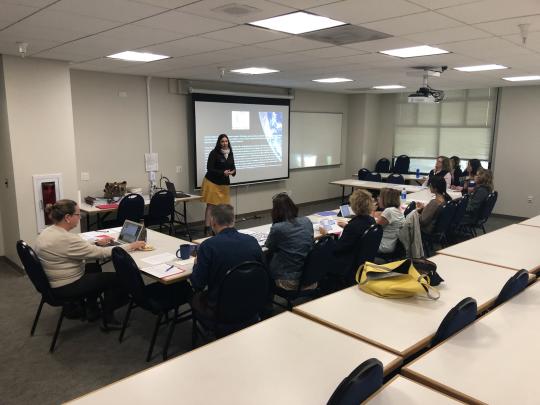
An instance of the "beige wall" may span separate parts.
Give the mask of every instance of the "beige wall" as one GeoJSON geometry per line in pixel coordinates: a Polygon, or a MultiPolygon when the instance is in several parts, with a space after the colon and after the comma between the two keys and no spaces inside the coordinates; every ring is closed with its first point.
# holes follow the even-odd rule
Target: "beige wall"
{"type": "MultiPolygon", "coordinates": [[[[116,180],[126,180],[130,186],[148,187],[148,180],[144,168],[144,153],[148,151],[146,96],[146,83],[143,77],[73,70],[71,74],[73,107],[79,184],[82,195],[101,195],[105,181],[116,180]],[[80,171],[90,172],[90,181],[80,181],[80,171]],[[125,97],[120,97],[119,93],[124,93],[125,97]]],[[[231,191],[232,201],[240,214],[271,208],[271,196],[280,191],[290,190],[295,201],[299,203],[330,198],[340,195],[340,188],[328,184],[329,181],[346,177],[345,169],[348,127],[347,128],[348,96],[338,94],[297,91],[291,103],[291,111],[339,112],[344,114],[342,134],[342,165],[322,168],[292,170],[288,180],[277,182],[234,187],[231,191]]],[[[179,189],[192,192],[190,174],[193,170],[192,145],[189,134],[189,96],[169,93],[167,79],[152,78],[151,83],[151,117],[153,137],[153,150],[159,154],[159,169],[175,182],[179,189]],[[176,166],[182,166],[181,173],[176,174],[176,166]]],[[[189,221],[202,220],[204,211],[201,203],[190,204],[189,221]]]]}
{"type": "Polygon", "coordinates": [[[9,200],[12,205],[14,193],[17,205],[6,206],[10,216],[3,215],[4,226],[5,254],[12,260],[17,261],[14,240],[19,237],[33,244],[37,235],[37,231],[32,174],[62,173],[64,197],[76,199],[77,193],[75,150],[69,69],[68,63],[35,59],[24,59],[17,57],[3,56],[3,67],[11,150],[13,181],[9,200]]]}
{"type": "Polygon", "coordinates": [[[538,157],[540,149],[540,86],[524,86],[522,87],[508,87],[501,89],[495,152],[494,170],[495,185],[500,194],[495,209],[495,213],[510,215],[528,217],[540,215],[540,181],[537,175],[540,171],[540,161],[538,157]],[[533,196],[533,204],[527,202],[527,196],[533,196]]]}

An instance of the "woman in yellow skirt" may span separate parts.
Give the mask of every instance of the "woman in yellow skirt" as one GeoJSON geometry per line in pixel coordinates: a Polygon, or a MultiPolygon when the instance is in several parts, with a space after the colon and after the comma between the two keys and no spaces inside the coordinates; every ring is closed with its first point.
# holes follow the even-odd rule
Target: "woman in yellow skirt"
{"type": "Polygon", "coordinates": [[[212,206],[220,204],[226,204],[230,203],[230,194],[229,190],[230,180],[230,176],[236,176],[236,170],[232,148],[230,144],[227,134],[221,134],[218,138],[214,149],[210,152],[207,162],[207,172],[202,184],[202,201],[207,203],[205,215],[205,235],[209,234],[210,226],[210,213],[212,206]]]}

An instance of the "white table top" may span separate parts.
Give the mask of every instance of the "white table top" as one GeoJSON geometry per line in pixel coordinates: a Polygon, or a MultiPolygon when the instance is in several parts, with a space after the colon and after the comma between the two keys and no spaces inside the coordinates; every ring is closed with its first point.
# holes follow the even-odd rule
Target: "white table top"
{"type": "Polygon", "coordinates": [[[291,313],[286,312],[260,323],[139,373],[77,399],[72,404],[158,404],[162,405],[183,403],[194,405],[212,404],[229,405],[257,404],[308,405],[325,404],[342,379],[365,360],[374,357],[383,362],[386,374],[399,365],[401,359],[397,356],[291,313]]]}
{"type": "MultiPolygon", "coordinates": [[[[416,174],[401,174],[402,175],[405,181],[422,181],[422,182],[427,179],[427,176],[421,174],[419,178],[416,177],[416,174]]],[[[380,174],[382,179],[385,179],[389,177],[389,176],[394,173],[378,173],[380,174]]],[[[353,172],[353,177],[358,177],[358,172],[354,173],[353,172]]]]}
{"type": "Polygon", "coordinates": [[[535,343],[540,340],[540,329],[538,321],[540,310],[540,283],[535,283],[520,294],[489,313],[414,361],[404,369],[405,374],[416,380],[425,381],[440,390],[451,392],[469,403],[510,404],[538,404],[540,396],[540,384],[538,384],[538,365],[540,361],[540,351],[535,348],[535,343]]]}
{"type": "Polygon", "coordinates": [[[518,224],[523,225],[540,227],[540,215],[533,217],[524,221],[518,224]]]}
{"type": "Polygon", "coordinates": [[[525,269],[531,272],[540,270],[540,227],[525,226],[514,224],[469,240],[438,251],[439,253],[509,268],[516,270],[525,269]]]}
{"type": "Polygon", "coordinates": [[[426,404],[449,405],[455,405],[463,403],[446,395],[402,376],[397,375],[366,401],[365,404],[376,405],[409,405],[426,404]]]}
{"type": "MultiPolygon", "coordinates": [[[[94,205],[94,206],[88,204],[81,200],[80,210],[88,214],[95,213],[103,213],[115,211],[119,208],[118,207],[102,209],[98,208],[94,205]]],[[[190,194],[189,197],[181,198],[175,198],[175,204],[181,202],[195,201],[200,200],[203,196],[190,194]]],[[[149,195],[143,195],[144,201],[145,201],[145,205],[149,205],[150,201],[149,195]]],[[[99,205],[101,204],[96,204],[99,205]]]]}
{"type": "MultiPolygon", "coordinates": [[[[434,197],[434,193],[433,195],[428,188],[424,188],[423,190],[416,192],[408,194],[407,193],[406,204],[408,204],[413,201],[418,202],[425,204],[429,203],[434,197]]],[[[453,191],[448,189],[447,192],[453,200],[460,198],[462,196],[461,192],[453,191]]]]}
{"type": "Polygon", "coordinates": [[[332,184],[342,186],[358,188],[379,190],[384,188],[388,188],[399,189],[405,188],[406,192],[409,193],[416,192],[422,190],[422,186],[410,185],[407,184],[403,185],[399,185],[381,182],[376,182],[360,180],[352,179],[346,179],[342,180],[336,180],[329,183],[332,184]]]}
{"type": "Polygon", "coordinates": [[[464,298],[471,297],[476,299],[481,310],[489,307],[509,278],[514,275],[515,271],[466,260],[440,255],[429,258],[438,265],[437,271],[445,281],[438,286],[440,298],[434,301],[423,298],[389,299],[378,298],[361,291],[357,285],[295,307],[293,311],[391,351],[405,358],[428,344],[448,311],[464,298]]]}

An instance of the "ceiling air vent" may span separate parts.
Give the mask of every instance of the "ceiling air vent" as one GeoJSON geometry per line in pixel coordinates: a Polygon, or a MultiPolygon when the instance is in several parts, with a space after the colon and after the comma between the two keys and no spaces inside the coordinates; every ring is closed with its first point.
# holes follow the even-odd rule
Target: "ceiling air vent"
{"type": "Polygon", "coordinates": [[[369,29],[362,27],[349,24],[311,32],[299,35],[305,38],[319,41],[333,44],[334,45],[344,45],[361,42],[377,40],[392,37],[392,35],[369,29]]]}
{"type": "Polygon", "coordinates": [[[229,4],[225,5],[215,8],[211,10],[215,12],[227,14],[233,16],[243,16],[261,11],[260,9],[250,6],[242,4],[234,3],[229,4]]]}

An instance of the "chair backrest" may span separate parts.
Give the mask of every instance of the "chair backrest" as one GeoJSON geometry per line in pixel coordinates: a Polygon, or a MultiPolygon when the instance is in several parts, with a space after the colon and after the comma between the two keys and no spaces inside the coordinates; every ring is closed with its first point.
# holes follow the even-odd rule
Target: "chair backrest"
{"type": "Polygon", "coordinates": [[[405,182],[404,177],[400,174],[395,173],[390,175],[389,175],[387,179],[387,183],[396,184],[405,184],[405,182]]]}
{"type": "Polygon", "coordinates": [[[449,202],[439,207],[439,212],[437,218],[436,218],[434,227],[433,234],[438,235],[442,235],[447,233],[454,218],[456,210],[456,205],[449,202]]]}
{"type": "Polygon", "coordinates": [[[461,223],[465,215],[468,202],[469,198],[469,194],[464,194],[461,198],[454,200],[451,202],[455,207],[454,216],[451,223],[451,228],[457,228],[461,223]]]}
{"type": "Polygon", "coordinates": [[[433,346],[446,339],[466,326],[475,320],[477,315],[477,301],[469,296],[461,301],[454,307],[450,310],[441,323],[435,335],[432,340],[431,345],[433,346]]]}
{"type": "Polygon", "coordinates": [[[406,155],[400,155],[395,159],[394,166],[392,171],[395,173],[401,174],[405,174],[409,172],[410,158],[406,155]]]}
{"type": "Polygon", "coordinates": [[[240,324],[249,322],[257,318],[259,313],[263,308],[267,299],[270,286],[268,272],[262,263],[254,261],[247,261],[238,265],[227,271],[220,284],[216,312],[216,319],[218,324],[240,324]]]}
{"type": "Polygon", "coordinates": [[[123,224],[126,219],[131,221],[138,222],[143,218],[144,214],[144,198],[139,194],[135,194],[131,193],[123,197],[120,202],[118,207],[117,216],[117,223],[123,224]]]}
{"type": "Polygon", "coordinates": [[[324,276],[328,272],[329,268],[327,261],[325,260],[325,251],[326,245],[332,241],[333,237],[332,235],[326,235],[315,242],[314,246],[306,258],[301,277],[299,285],[299,289],[304,286],[308,286],[319,282],[324,276]]]}
{"type": "Polygon", "coordinates": [[[380,182],[382,181],[381,175],[378,173],[368,173],[364,179],[365,180],[367,181],[380,182]]]}
{"type": "Polygon", "coordinates": [[[522,269],[515,274],[506,282],[498,296],[495,301],[495,305],[498,305],[508,300],[517,294],[522,291],[527,287],[529,279],[529,274],[526,270],[522,269]]]}
{"type": "Polygon", "coordinates": [[[493,191],[488,195],[481,208],[477,220],[477,224],[480,225],[485,224],[489,218],[493,210],[495,205],[498,198],[498,191],[493,191]]]}
{"type": "Polygon", "coordinates": [[[166,190],[160,190],[152,196],[149,207],[149,212],[148,214],[150,218],[161,218],[168,217],[174,214],[174,195],[170,191],[166,190]]]}
{"type": "Polygon", "coordinates": [[[358,171],[358,180],[366,180],[366,177],[371,173],[368,169],[364,168],[363,168],[358,171]]]}
{"type": "Polygon", "coordinates": [[[43,268],[39,258],[35,252],[27,243],[20,239],[16,244],[17,253],[22,263],[26,273],[37,291],[41,294],[46,302],[52,305],[58,305],[58,303],[54,296],[48,279],[43,268]]]}
{"type": "Polygon", "coordinates": [[[376,163],[374,171],[380,173],[386,173],[390,172],[390,163],[389,159],[385,158],[381,158],[376,163]]]}
{"type": "Polygon", "coordinates": [[[417,202],[413,201],[412,202],[408,204],[408,205],[404,211],[404,215],[405,217],[414,210],[416,209],[416,203],[417,202]]]}
{"type": "Polygon", "coordinates": [[[146,309],[149,309],[148,301],[145,292],[145,285],[138,267],[133,259],[126,250],[116,246],[112,251],[112,261],[120,283],[133,299],[136,304],[146,309]]]}
{"type": "Polygon", "coordinates": [[[358,405],[364,401],[377,390],[382,386],[383,380],[383,365],[378,359],[372,358],[363,362],[344,379],[342,381],[333,393],[330,399],[328,400],[327,405],[358,405]]]}
{"type": "Polygon", "coordinates": [[[347,275],[347,283],[351,285],[355,283],[355,277],[358,267],[367,261],[373,261],[378,251],[383,235],[383,227],[377,224],[373,224],[366,230],[358,242],[357,252],[353,266],[353,271],[347,275]]]}

